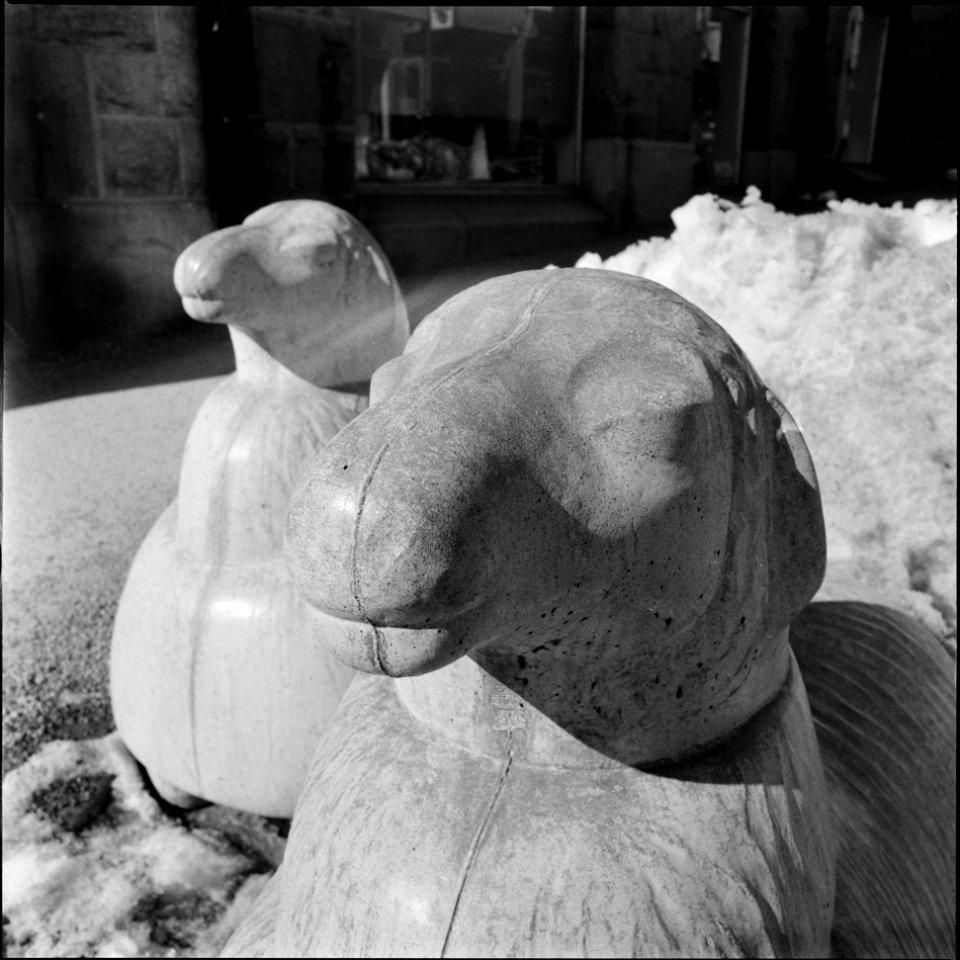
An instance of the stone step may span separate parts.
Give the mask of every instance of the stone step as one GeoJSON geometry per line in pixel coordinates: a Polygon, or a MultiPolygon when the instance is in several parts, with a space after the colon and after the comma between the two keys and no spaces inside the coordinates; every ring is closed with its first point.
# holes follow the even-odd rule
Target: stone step
{"type": "Polygon", "coordinates": [[[409,194],[391,193],[360,195],[357,214],[378,240],[398,273],[407,274],[535,251],[540,248],[580,244],[584,250],[609,232],[609,223],[602,212],[571,190],[556,188],[520,193],[494,189],[447,194],[413,193],[409,194]]]}

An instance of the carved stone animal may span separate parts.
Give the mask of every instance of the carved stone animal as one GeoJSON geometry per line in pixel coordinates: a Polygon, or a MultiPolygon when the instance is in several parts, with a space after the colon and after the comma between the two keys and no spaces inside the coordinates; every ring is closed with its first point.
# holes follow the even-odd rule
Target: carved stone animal
{"type": "Polygon", "coordinates": [[[419,327],[403,356],[377,371],[371,408],[336,437],[306,473],[291,502],[287,555],[305,596],[324,616],[324,633],[346,663],[376,675],[355,682],[320,748],[295,814],[285,858],[261,904],[228,945],[226,956],[702,956],[824,955],[829,947],[836,856],[821,763],[803,685],[787,641],[789,624],[821,582],[824,556],[822,513],[810,459],[795,426],[726,334],[690,304],[658,285],[611,272],[559,269],[517,274],[481,284],[447,302],[419,327]]]}
{"type": "Polygon", "coordinates": [[[285,201],[260,209],[240,225],[208,234],[186,249],[175,264],[174,279],[187,313],[196,320],[228,324],[238,369],[217,386],[198,412],[187,439],[177,498],[156,522],[135,558],[117,612],[111,652],[111,697],[118,730],[163,797],[181,806],[210,800],[269,816],[290,817],[314,750],[354,673],[310,635],[310,610],[291,581],[282,552],[284,518],[293,485],[317,452],[368,404],[368,383],[374,369],[400,352],[410,332],[406,312],[392,269],[371,235],[345,211],[319,201],[285,201]]]}
{"type": "Polygon", "coordinates": [[[522,273],[484,283],[448,301],[418,328],[403,355],[377,371],[370,409],[341,432],[304,475],[290,503],[287,546],[291,569],[344,662],[372,674],[352,685],[316,757],[295,814],[283,863],[223,956],[714,956],[902,955],[937,955],[950,934],[950,848],[952,700],[944,696],[945,658],[902,624],[877,643],[878,617],[808,602],[821,582],[825,560],[823,517],[813,465],[799,430],[729,337],[702,312],[658,284],[610,272],[579,269],[522,273]],[[795,622],[801,669],[787,640],[795,622]],[[813,719],[803,685],[810,670],[813,719]]]}

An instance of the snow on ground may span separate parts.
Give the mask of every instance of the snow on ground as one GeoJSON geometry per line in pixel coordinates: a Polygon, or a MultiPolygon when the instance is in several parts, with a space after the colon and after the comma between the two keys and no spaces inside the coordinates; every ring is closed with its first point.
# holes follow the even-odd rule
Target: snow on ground
{"type": "MultiPolygon", "coordinates": [[[[674,213],[674,235],[641,242],[605,261],[588,253],[577,264],[644,275],[679,291],[726,327],[800,422],[817,465],[827,520],[830,564],[823,596],[875,598],[915,614],[947,642],[956,634],[956,202],[923,201],[913,209],[881,208],[843,201],[823,213],[799,217],[778,213],[751,190],[741,205],[699,195],[674,213]]],[[[7,957],[215,957],[238,920],[247,911],[283,852],[277,824],[218,808],[170,817],[143,786],[137,765],[114,735],[102,740],[51,742],[3,781],[3,941],[7,957]]]]}
{"type": "Polygon", "coordinates": [[[647,277],[674,289],[722,324],[745,351],[768,386],[780,396],[802,428],[818,472],[828,532],[828,572],[821,598],[858,598],[887,603],[916,616],[942,638],[956,640],[957,202],[926,200],[909,209],[833,201],[825,212],[798,217],[778,212],[752,187],[740,205],[708,195],[696,196],[672,214],[676,229],[671,237],[641,241],[604,261],[594,253],[583,256],[576,266],[604,268],[647,277]]]}
{"type": "Polygon", "coordinates": [[[6,957],[216,957],[241,916],[250,907],[280,859],[283,844],[268,821],[212,807],[189,818],[167,816],[145,788],[136,763],[115,734],[98,740],[51,742],[3,779],[3,938],[6,957]]]}

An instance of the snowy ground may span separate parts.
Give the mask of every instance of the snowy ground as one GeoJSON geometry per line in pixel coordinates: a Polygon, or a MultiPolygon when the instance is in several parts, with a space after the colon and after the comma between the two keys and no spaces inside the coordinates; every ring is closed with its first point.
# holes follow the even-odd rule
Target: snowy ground
{"type": "MultiPolygon", "coordinates": [[[[706,310],[729,330],[800,423],[817,466],[827,519],[829,555],[827,580],[820,596],[869,598],[905,610],[926,624],[955,652],[956,634],[956,202],[925,201],[910,209],[872,207],[845,201],[820,214],[799,217],[778,213],[751,191],[741,206],[698,196],[674,213],[674,235],[641,242],[606,261],[587,253],[578,264],[641,274],[670,286],[706,310]]],[[[8,957],[213,957],[282,856],[284,825],[214,807],[177,816],[163,810],[144,786],[135,762],[114,735],[99,740],[51,742],[3,781],[3,942],[8,957]]]]}
{"type": "Polygon", "coordinates": [[[138,766],[115,734],[99,740],[51,742],[3,780],[3,896],[5,956],[14,957],[216,957],[235,925],[251,905],[283,855],[278,827],[263,819],[216,808],[178,817],[166,815],[144,786],[138,766]]]}

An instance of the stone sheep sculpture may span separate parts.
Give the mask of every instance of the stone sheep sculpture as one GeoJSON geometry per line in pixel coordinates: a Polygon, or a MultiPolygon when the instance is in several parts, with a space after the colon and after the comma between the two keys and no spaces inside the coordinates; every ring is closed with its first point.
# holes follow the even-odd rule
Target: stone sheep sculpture
{"type": "Polygon", "coordinates": [[[237,370],[218,385],[199,410],[186,442],[177,498],[156,522],[134,560],[116,615],[111,657],[111,698],[117,729],[162,796],[180,807],[207,800],[274,817],[290,817],[317,743],[354,673],[310,636],[310,611],[290,578],[282,552],[284,520],[292,487],[317,452],[367,405],[369,380],[376,367],[400,353],[409,335],[407,313],[392,269],[372,236],[348,213],[320,201],[284,201],[259,209],[240,225],[210,233],[182,251],[173,276],[187,313],[195,320],[228,324],[237,370]]]}
{"type": "Polygon", "coordinates": [[[295,812],[283,863],[226,947],[226,957],[590,957],[947,956],[953,937],[954,710],[950,661],[931,636],[886,610],[861,604],[809,604],[825,572],[824,525],[814,466],[797,426],[726,333],[693,305],[655,283],[611,272],[578,269],[525,272],[487,281],[452,298],[419,326],[403,354],[377,371],[369,410],[345,427],[309,467],[291,500],[285,546],[294,576],[316,613],[315,630],[361,677],[351,686],[319,747],[295,812]]]}

